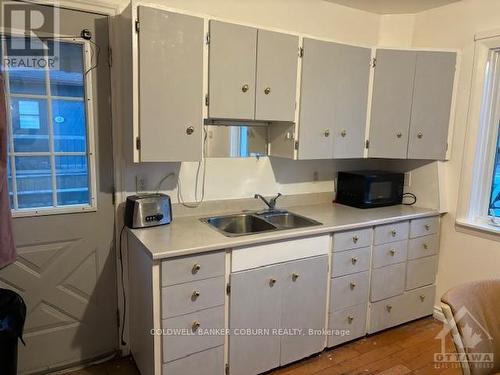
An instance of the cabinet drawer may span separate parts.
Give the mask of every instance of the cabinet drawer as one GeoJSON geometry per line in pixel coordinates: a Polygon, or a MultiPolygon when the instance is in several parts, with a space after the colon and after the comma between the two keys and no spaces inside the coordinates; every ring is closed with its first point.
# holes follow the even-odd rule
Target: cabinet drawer
{"type": "Polygon", "coordinates": [[[405,295],[401,295],[377,302],[371,304],[369,327],[368,332],[371,333],[401,324],[408,315],[406,308],[405,299],[405,295]]]}
{"type": "Polygon", "coordinates": [[[362,304],[334,312],[329,315],[329,327],[332,331],[330,336],[328,338],[328,346],[330,347],[364,336],[366,332],[366,324],[367,304],[362,304]]]}
{"type": "Polygon", "coordinates": [[[405,286],[405,275],[406,263],[400,263],[372,270],[370,301],[377,301],[401,294],[404,292],[405,286]]]}
{"type": "Polygon", "coordinates": [[[372,265],[374,268],[378,268],[393,264],[404,262],[407,260],[408,244],[408,240],[396,242],[385,244],[375,246],[373,250],[372,265]]]}
{"type": "Polygon", "coordinates": [[[412,220],[410,224],[410,237],[413,238],[426,235],[438,233],[439,225],[439,216],[434,216],[436,217],[432,217],[412,220]]]}
{"type": "Polygon", "coordinates": [[[224,306],[218,307],[163,320],[162,324],[164,332],[164,336],[162,337],[163,361],[168,362],[200,351],[222,345],[224,344],[224,335],[201,335],[196,333],[200,330],[209,329],[217,329],[222,330],[224,327],[224,306]],[[199,329],[194,328],[196,323],[199,323],[199,329]],[[174,330],[178,333],[172,332],[174,330]]]}
{"type": "Polygon", "coordinates": [[[392,242],[404,240],[408,238],[409,230],[409,222],[407,221],[401,222],[393,223],[382,225],[375,227],[374,234],[374,241],[375,245],[392,242]]]}
{"type": "Polygon", "coordinates": [[[432,284],[435,282],[437,267],[438,256],[432,256],[430,257],[422,258],[410,261],[409,260],[407,270],[406,289],[409,290],[432,284]]]}
{"type": "Polygon", "coordinates": [[[334,233],[333,240],[333,252],[339,251],[365,247],[370,246],[372,242],[372,228],[366,228],[357,230],[334,233]]]}
{"type": "Polygon", "coordinates": [[[425,236],[415,238],[409,240],[408,259],[410,260],[424,257],[434,255],[438,253],[439,245],[439,238],[437,234],[425,236]]]}
{"type": "Polygon", "coordinates": [[[224,373],[224,354],[223,345],[215,348],[196,353],[180,359],[163,364],[162,369],[162,375],[220,375],[224,373]]]}
{"type": "Polygon", "coordinates": [[[331,280],[330,301],[330,310],[331,312],[343,309],[352,306],[364,303],[366,303],[368,297],[369,281],[369,273],[366,272],[359,273],[335,278],[331,280]]]}
{"type": "Polygon", "coordinates": [[[225,280],[223,275],[219,277],[188,283],[175,285],[162,288],[162,317],[163,319],[204,309],[217,306],[224,304],[225,292],[225,280]]]}
{"type": "Polygon", "coordinates": [[[405,302],[407,313],[405,321],[415,320],[416,319],[433,314],[436,287],[433,285],[418,289],[405,293],[405,302]]]}
{"type": "Polygon", "coordinates": [[[370,247],[365,247],[367,248],[356,249],[342,252],[334,253],[332,257],[332,276],[335,277],[365,271],[369,269],[370,257],[370,247]]]}
{"type": "Polygon", "coordinates": [[[161,273],[162,271],[162,286],[166,286],[220,276],[225,274],[225,252],[217,252],[211,253],[171,259],[162,262],[161,273]]]}

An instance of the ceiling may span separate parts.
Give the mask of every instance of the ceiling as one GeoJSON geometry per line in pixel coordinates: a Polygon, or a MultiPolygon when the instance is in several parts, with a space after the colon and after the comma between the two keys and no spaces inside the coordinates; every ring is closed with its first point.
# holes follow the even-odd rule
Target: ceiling
{"type": "Polygon", "coordinates": [[[449,4],[461,0],[325,0],[330,2],[370,12],[382,14],[396,14],[415,13],[449,4]]]}

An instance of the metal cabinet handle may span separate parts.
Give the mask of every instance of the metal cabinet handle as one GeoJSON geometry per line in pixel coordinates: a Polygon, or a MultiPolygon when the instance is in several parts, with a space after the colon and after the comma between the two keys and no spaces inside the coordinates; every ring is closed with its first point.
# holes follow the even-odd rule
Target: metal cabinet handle
{"type": "Polygon", "coordinates": [[[299,278],[299,274],[295,273],[293,273],[292,276],[292,281],[294,281],[294,282],[299,278]]]}
{"type": "Polygon", "coordinates": [[[249,86],[248,84],[244,84],[241,89],[243,93],[245,93],[249,90],[249,86]]]}
{"type": "Polygon", "coordinates": [[[353,322],[354,318],[353,316],[348,316],[347,319],[348,319],[348,323],[351,324],[353,322]]]}
{"type": "Polygon", "coordinates": [[[324,134],[325,137],[329,137],[330,133],[330,130],[329,129],[325,129],[324,134]]]}
{"type": "Polygon", "coordinates": [[[269,286],[272,287],[274,286],[277,281],[276,279],[272,278],[269,280],[269,286]]]}
{"type": "Polygon", "coordinates": [[[201,265],[199,264],[195,264],[194,266],[193,264],[192,270],[192,274],[196,274],[201,268],[201,265]]]}
{"type": "Polygon", "coordinates": [[[401,138],[402,137],[402,133],[400,132],[399,132],[396,134],[397,138],[401,138]]]}
{"type": "Polygon", "coordinates": [[[191,298],[194,302],[200,295],[200,292],[198,291],[193,291],[191,298]]]}
{"type": "Polygon", "coordinates": [[[266,87],[264,90],[265,95],[269,95],[271,93],[271,89],[270,87],[266,87]]]}
{"type": "Polygon", "coordinates": [[[352,238],[353,242],[356,243],[357,243],[357,242],[359,239],[360,238],[356,235],[355,234],[352,238]]]}
{"type": "Polygon", "coordinates": [[[397,231],[393,229],[390,233],[391,233],[392,237],[396,237],[397,233],[397,231]]]}
{"type": "Polygon", "coordinates": [[[194,127],[192,126],[188,126],[186,129],[186,134],[189,135],[193,134],[194,132],[194,127]]]}
{"type": "Polygon", "coordinates": [[[353,257],[351,260],[352,264],[355,265],[357,263],[358,259],[357,257],[353,257]]]}
{"type": "Polygon", "coordinates": [[[195,332],[201,325],[202,324],[198,321],[193,321],[192,326],[192,331],[195,332]]]}
{"type": "Polygon", "coordinates": [[[425,302],[424,301],[426,297],[425,295],[420,295],[420,298],[421,302],[425,302]]]}
{"type": "Polygon", "coordinates": [[[393,256],[395,256],[396,252],[394,249],[391,249],[390,251],[390,255],[393,256]]]}
{"type": "Polygon", "coordinates": [[[342,130],[340,134],[342,137],[346,137],[347,133],[347,131],[346,130],[342,130]]]}
{"type": "Polygon", "coordinates": [[[425,224],[424,228],[425,228],[426,231],[429,231],[430,229],[430,225],[429,224],[425,224]]]}
{"type": "Polygon", "coordinates": [[[390,313],[393,307],[392,305],[386,305],[386,310],[390,313]]]}
{"type": "Polygon", "coordinates": [[[423,133],[421,132],[420,132],[417,134],[417,138],[420,139],[424,138],[423,137],[423,133]]]}
{"type": "Polygon", "coordinates": [[[352,282],[350,284],[350,289],[352,290],[356,287],[356,283],[352,282]]]}

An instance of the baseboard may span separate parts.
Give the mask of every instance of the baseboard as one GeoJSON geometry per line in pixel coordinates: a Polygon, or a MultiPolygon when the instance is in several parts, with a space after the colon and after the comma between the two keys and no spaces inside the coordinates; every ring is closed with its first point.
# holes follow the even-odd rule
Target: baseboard
{"type": "Polygon", "coordinates": [[[445,316],[444,315],[440,306],[434,306],[433,317],[438,320],[444,323],[446,322],[445,316]]]}

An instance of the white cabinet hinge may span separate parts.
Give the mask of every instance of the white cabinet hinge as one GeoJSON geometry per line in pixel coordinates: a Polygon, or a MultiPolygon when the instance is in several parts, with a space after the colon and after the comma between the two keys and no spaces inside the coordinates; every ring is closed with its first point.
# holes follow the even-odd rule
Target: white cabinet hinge
{"type": "Polygon", "coordinates": [[[108,47],[108,66],[111,67],[112,67],[112,48],[110,47],[108,47]]]}
{"type": "Polygon", "coordinates": [[[368,149],[369,149],[370,142],[371,141],[367,140],[365,142],[365,148],[368,149]]]}
{"type": "Polygon", "coordinates": [[[229,295],[231,291],[231,287],[230,283],[227,283],[226,288],[226,294],[229,295]]]}
{"type": "Polygon", "coordinates": [[[377,59],[374,57],[373,59],[372,57],[370,64],[372,68],[375,68],[377,63],[377,59]]]}
{"type": "Polygon", "coordinates": [[[135,23],[135,31],[138,32],[140,31],[140,24],[139,20],[136,20],[135,23]]]}
{"type": "Polygon", "coordinates": [[[304,53],[304,51],[303,47],[299,47],[299,50],[298,55],[301,59],[303,57],[304,53]]]}
{"type": "Polygon", "coordinates": [[[210,43],[210,33],[207,32],[206,36],[205,37],[205,41],[206,45],[209,45],[210,43]]]}
{"type": "Polygon", "coordinates": [[[446,144],[445,151],[448,151],[449,145],[447,141],[446,144]]]}
{"type": "Polygon", "coordinates": [[[297,139],[294,143],[294,149],[297,150],[299,149],[299,142],[297,139]]]}
{"type": "Polygon", "coordinates": [[[140,137],[136,137],[136,140],[135,145],[137,150],[140,150],[141,148],[141,144],[140,137]]]}
{"type": "Polygon", "coordinates": [[[207,93],[205,96],[205,105],[208,106],[209,104],[209,97],[207,93]]]}
{"type": "Polygon", "coordinates": [[[226,363],[225,366],[225,374],[228,375],[229,375],[229,364],[226,363]]]}

